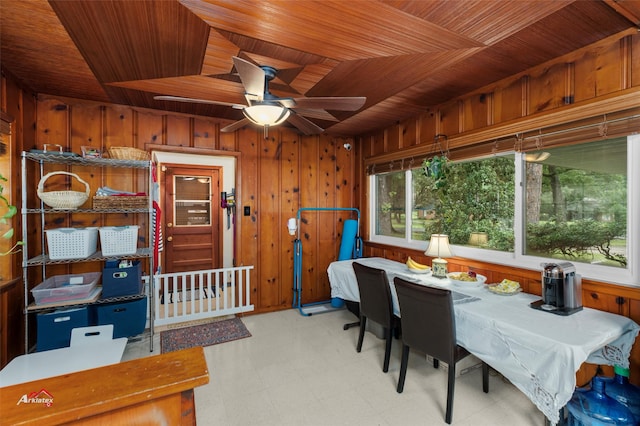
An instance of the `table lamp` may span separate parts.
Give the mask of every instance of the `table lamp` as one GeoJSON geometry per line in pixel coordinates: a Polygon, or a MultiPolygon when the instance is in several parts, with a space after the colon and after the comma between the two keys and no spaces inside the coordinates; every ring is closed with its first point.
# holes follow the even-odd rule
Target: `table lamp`
{"type": "Polygon", "coordinates": [[[425,255],[432,257],[436,257],[432,260],[432,273],[435,278],[445,278],[448,271],[447,266],[447,262],[444,258],[453,256],[449,243],[448,235],[442,234],[432,234],[429,243],[427,250],[425,251],[425,255]]]}

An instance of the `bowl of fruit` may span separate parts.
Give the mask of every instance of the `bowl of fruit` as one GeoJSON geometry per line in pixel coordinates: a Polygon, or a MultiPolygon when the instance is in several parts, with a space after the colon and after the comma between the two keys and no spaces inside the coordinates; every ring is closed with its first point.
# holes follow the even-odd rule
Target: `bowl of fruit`
{"type": "Polygon", "coordinates": [[[447,274],[447,276],[451,281],[454,285],[466,287],[474,286],[475,287],[480,287],[485,283],[487,278],[484,276],[476,273],[472,271],[466,272],[452,272],[447,274]]]}
{"type": "Polygon", "coordinates": [[[522,291],[519,283],[515,281],[507,279],[503,279],[500,283],[487,284],[487,289],[495,294],[502,295],[513,295],[518,293],[522,291]]]}
{"type": "Polygon", "coordinates": [[[431,268],[428,266],[420,263],[414,260],[410,257],[409,256],[406,262],[406,265],[410,272],[420,274],[427,274],[431,272],[431,268]]]}

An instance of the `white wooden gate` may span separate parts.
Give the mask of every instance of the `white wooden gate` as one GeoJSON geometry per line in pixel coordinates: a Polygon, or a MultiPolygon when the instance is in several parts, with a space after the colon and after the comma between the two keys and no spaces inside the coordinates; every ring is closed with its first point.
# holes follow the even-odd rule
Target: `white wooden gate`
{"type": "Polygon", "coordinates": [[[154,275],[154,304],[152,313],[154,317],[154,326],[161,326],[228,315],[253,311],[254,307],[250,302],[250,271],[254,266],[243,266],[237,267],[162,274],[154,275]]]}

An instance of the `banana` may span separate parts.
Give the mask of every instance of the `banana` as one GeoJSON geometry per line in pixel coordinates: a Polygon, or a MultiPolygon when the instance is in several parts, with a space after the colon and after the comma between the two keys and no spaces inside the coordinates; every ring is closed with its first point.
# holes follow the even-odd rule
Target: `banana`
{"type": "Polygon", "coordinates": [[[408,258],[406,263],[409,268],[414,269],[421,269],[419,270],[429,269],[429,266],[421,264],[421,263],[415,261],[409,257],[408,258]]]}

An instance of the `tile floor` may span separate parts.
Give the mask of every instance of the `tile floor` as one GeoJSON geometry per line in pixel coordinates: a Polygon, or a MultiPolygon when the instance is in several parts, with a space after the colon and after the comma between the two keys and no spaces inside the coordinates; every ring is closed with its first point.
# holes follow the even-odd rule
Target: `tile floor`
{"type": "MultiPolygon", "coordinates": [[[[356,319],[347,309],[304,317],[296,309],[241,317],[252,337],[204,348],[210,374],[210,384],[195,389],[197,421],[199,425],[247,426],[254,425],[299,425],[319,426],[348,425],[379,426],[446,425],[444,418],[447,376],[444,370],[433,368],[422,354],[411,352],[403,394],[397,394],[396,387],[400,365],[401,343],[394,339],[389,373],[382,373],[384,342],[372,333],[366,333],[361,354],[355,351],[359,327],[343,330],[343,325],[356,319]]],[[[456,379],[453,418],[453,424],[460,426],[510,426],[545,425],[544,416],[521,392],[492,370],[490,377],[490,390],[487,395],[482,392],[481,369],[474,369],[456,379]]],[[[154,352],[150,354],[148,337],[129,343],[124,355],[124,360],[160,354],[159,333],[155,333],[154,352]]]]}

